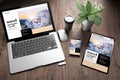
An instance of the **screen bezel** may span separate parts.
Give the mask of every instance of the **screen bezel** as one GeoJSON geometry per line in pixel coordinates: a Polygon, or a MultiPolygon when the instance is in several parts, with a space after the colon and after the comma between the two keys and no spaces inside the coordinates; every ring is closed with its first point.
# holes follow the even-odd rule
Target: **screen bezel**
{"type": "Polygon", "coordinates": [[[4,31],[6,36],[7,42],[14,41],[19,41],[31,38],[44,35],[49,34],[51,32],[55,31],[55,28],[52,15],[49,3],[48,2],[44,2],[42,3],[41,3],[34,5],[23,7],[10,8],[8,9],[2,10],[0,11],[1,13],[1,17],[3,25],[4,31]],[[30,36],[25,36],[17,38],[11,39],[8,38],[7,30],[5,25],[4,18],[2,12],[12,10],[24,8],[38,5],[42,5],[40,4],[47,4],[50,15],[52,25],[53,29],[53,30],[43,32],[35,34],[29,35],[30,36]]]}

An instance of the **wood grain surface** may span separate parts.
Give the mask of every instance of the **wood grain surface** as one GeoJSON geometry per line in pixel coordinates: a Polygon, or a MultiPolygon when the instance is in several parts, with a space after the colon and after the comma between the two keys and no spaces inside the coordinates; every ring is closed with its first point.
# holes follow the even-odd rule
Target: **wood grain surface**
{"type": "MultiPolygon", "coordinates": [[[[11,75],[9,71],[8,55],[7,50],[7,43],[3,28],[3,25],[1,19],[0,20],[0,80],[120,80],[120,4],[119,0],[90,0],[93,2],[102,3],[106,8],[101,14],[100,12],[102,19],[102,24],[98,27],[94,25],[93,26],[91,30],[92,31],[86,32],[82,31],[80,25],[76,24],[76,22],[74,22],[71,32],[70,32],[68,41],[64,42],[61,42],[62,47],[66,58],[66,65],[62,66],[58,66],[57,63],[42,67],[40,67],[26,71],[19,73],[11,75]],[[109,73],[107,74],[102,73],[98,71],[82,66],[81,65],[86,46],[90,36],[91,32],[93,32],[97,33],[111,37],[115,39],[115,44],[113,53],[110,66],[109,73]],[[71,38],[80,39],[82,40],[81,53],[80,57],[70,56],[69,55],[69,50],[70,40],[71,38]]],[[[3,0],[5,1],[0,1],[0,10],[7,8],[17,7],[20,6],[26,6],[36,4],[38,4],[45,1],[48,1],[50,4],[56,31],[60,29],[65,28],[64,17],[67,15],[73,15],[77,20],[77,15],[79,11],[76,7],[76,2],[79,0],[3,0]]],[[[84,0],[80,0],[78,1],[82,1],[84,0]]]]}

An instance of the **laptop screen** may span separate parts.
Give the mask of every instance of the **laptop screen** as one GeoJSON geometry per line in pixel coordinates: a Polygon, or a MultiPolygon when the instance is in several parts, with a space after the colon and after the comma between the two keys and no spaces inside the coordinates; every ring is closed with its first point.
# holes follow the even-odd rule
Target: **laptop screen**
{"type": "Polygon", "coordinates": [[[50,12],[48,6],[48,4],[47,3],[43,3],[43,4],[36,5],[22,8],[10,10],[4,11],[2,13],[3,19],[5,24],[5,28],[7,33],[8,40],[14,39],[26,36],[28,36],[40,33],[49,31],[54,30],[53,27],[52,21],[51,19],[50,12]]]}

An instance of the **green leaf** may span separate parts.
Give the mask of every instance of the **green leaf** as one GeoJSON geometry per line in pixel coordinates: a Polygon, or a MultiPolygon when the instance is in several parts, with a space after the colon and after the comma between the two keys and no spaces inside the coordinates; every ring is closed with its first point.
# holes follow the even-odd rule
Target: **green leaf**
{"type": "Polygon", "coordinates": [[[95,14],[101,12],[106,8],[102,6],[103,7],[98,8],[100,9],[94,8],[93,7],[93,11],[92,9],[91,14],[95,14]]]}
{"type": "Polygon", "coordinates": [[[95,17],[95,21],[94,22],[96,26],[99,26],[100,25],[102,20],[100,16],[96,14],[95,17]]]}
{"type": "Polygon", "coordinates": [[[81,19],[81,17],[77,19],[76,23],[79,24],[85,20],[86,18],[87,17],[82,17],[81,19]]]}
{"type": "Polygon", "coordinates": [[[82,12],[86,12],[85,6],[81,3],[79,2],[77,2],[76,5],[78,9],[82,12]]]}
{"type": "Polygon", "coordinates": [[[85,13],[79,13],[78,16],[81,17],[87,17],[87,14],[85,13]]]}
{"type": "Polygon", "coordinates": [[[95,15],[89,15],[88,18],[88,20],[92,22],[95,21],[95,15]]]}
{"type": "Polygon", "coordinates": [[[86,8],[87,12],[90,14],[91,13],[92,5],[90,1],[87,1],[86,8]]]}

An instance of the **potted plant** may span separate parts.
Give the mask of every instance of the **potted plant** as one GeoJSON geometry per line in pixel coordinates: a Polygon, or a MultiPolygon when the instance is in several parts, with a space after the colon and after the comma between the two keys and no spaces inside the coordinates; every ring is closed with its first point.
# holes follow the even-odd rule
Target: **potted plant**
{"type": "Polygon", "coordinates": [[[81,24],[83,31],[89,31],[91,28],[93,24],[93,23],[97,26],[99,26],[101,24],[101,20],[102,20],[99,14],[98,13],[103,11],[105,8],[105,7],[100,4],[101,5],[95,4],[97,3],[93,4],[89,1],[85,1],[85,2],[83,5],[81,2],[77,2],[76,7],[77,5],[77,7],[80,11],[78,15],[79,18],[78,18],[76,22],[79,24],[81,23],[81,24]]]}

